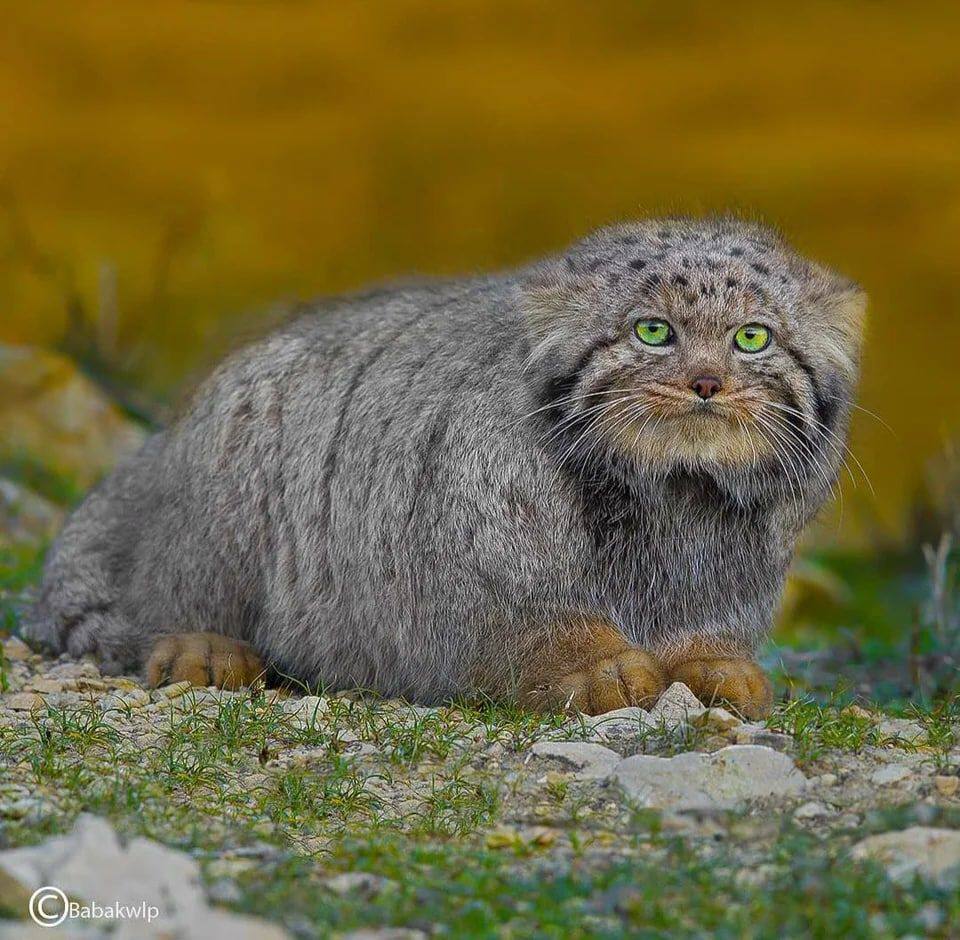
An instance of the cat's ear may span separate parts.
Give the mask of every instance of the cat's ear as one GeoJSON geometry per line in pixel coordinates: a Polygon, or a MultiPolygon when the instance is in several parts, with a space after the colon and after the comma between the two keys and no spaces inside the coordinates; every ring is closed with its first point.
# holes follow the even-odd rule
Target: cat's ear
{"type": "Polygon", "coordinates": [[[867,297],[857,283],[819,265],[810,264],[803,280],[803,301],[810,323],[814,327],[809,338],[821,347],[829,359],[852,375],[857,367],[866,323],[867,297]]]}
{"type": "Polygon", "coordinates": [[[534,338],[547,338],[571,316],[571,306],[575,305],[578,291],[582,286],[572,270],[561,261],[552,259],[538,265],[529,271],[521,282],[520,305],[531,334],[534,338]]]}
{"type": "Polygon", "coordinates": [[[812,291],[808,291],[809,302],[830,317],[852,337],[859,339],[863,334],[866,318],[867,296],[856,282],[822,268],[822,274],[812,285],[812,291]]]}
{"type": "Polygon", "coordinates": [[[580,272],[564,258],[547,260],[529,270],[520,282],[518,303],[527,326],[531,349],[531,360],[536,361],[563,356],[563,349],[575,349],[576,343],[570,341],[590,330],[597,308],[595,297],[597,286],[587,272],[580,272]]]}

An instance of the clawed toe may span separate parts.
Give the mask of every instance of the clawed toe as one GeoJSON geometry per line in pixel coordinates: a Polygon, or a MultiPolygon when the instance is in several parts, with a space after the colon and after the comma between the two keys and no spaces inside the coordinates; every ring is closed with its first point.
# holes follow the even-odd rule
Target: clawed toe
{"type": "Polygon", "coordinates": [[[759,719],[770,713],[773,701],[773,691],[770,681],[757,664],[750,659],[711,657],[677,664],[670,671],[670,680],[685,683],[706,706],[722,702],[731,706],[746,718],[759,719]]]}
{"type": "Polygon", "coordinates": [[[629,648],[615,656],[604,658],[582,671],[568,674],[557,681],[551,697],[556,705],[571,710],[595,715],[630,706],[650,707],[665,687],[664,675],[658,663],[649,655],[638,649],[629,648]]]}
{"type": "Polygon", "coordinates": [[[254,684],[265,673],[263,662],[249,644],[236,639],[212,633],[187,633],[162,636],[156,643],[146,663],[146,677],[149,687],[156,687],[186,680],[195,686],[213,686],[225,689],[236,689],[254,684]]]}

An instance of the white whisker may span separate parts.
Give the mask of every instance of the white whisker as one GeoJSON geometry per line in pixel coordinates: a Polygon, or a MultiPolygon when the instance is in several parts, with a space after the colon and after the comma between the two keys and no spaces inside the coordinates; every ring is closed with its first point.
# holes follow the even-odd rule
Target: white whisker
{"type": "Polygon", "coordinates": [[[762,404],[781,411],[794,415],[823,433],[824,437],[834,442],[831,446],[850,476],[852,482],[856,485],[854,475],[845,458],[845,452],[853,459],[864,479],[872,495],[876,495],[873,485],[865,469],[860,461],[843,438],[826,425],[814,418],[805,415],[796,409],[781,403],[767,401],[762,404]]]}
{"type": "Polygon", "coordinates": [[[591,423],[587,429],[567,450],[558,462],[558,466],[562,466],[570,456],[577,456],[574,451],[589,434],[594,433],[596,437],[584,453],[580,455],[574,466],[581,463],[585,464],[602,439],[604,432],[628,423],[653,406],[646,402],[639,401],[627,407],[626,411],[621,411],[612,405],[608,406],[605,413],[591,423]]]}
{"type": "Polygon", "coordinates": [[[514,427],[537,414],[554,409],[565,404],[571,404],[584,399],[612,395],[633,395],[637,392],[618,388],[580,394],[572,393],[552,401],[548,404],[537,408],[519,417],[508,426],[514,427]]]}
{"type": "Polygon", "coordinates": [[[816,471],[830,493],[833,497],[838,499],[840,506],[840,517],[842,521],[844,510],[843,494],[842,488],[838,486],[835,478],[831,479],[823,465],[823,461],[816,455],[808,443],[797,431],[792,425],[780,416],[775,414],[768,414],[767,418],[772,419],[780,430],[781,434],[791,440],[794,448],[800,450],[800,459],[802,464],[804,455],[816,471]]]}
{"type": "Polygon", "coordinates": [[[807,458],[819,473],[828,489],[833,492],[834,481],[827,474],[822,462],[812,448],[810,444],[787,419],[776,413],[768,413],[766,417],[774,422],[784,435],[793,442],[795,447],[799,450],[802,456],[807,458]]]}
{"type": "Polygon", "coordinates": [[[801,476],[785,441],[772,425],[761,416],[757,415],[754,420],[758,429],[771,445],[774,454],[780,463],[789,482],[791,491],[797,503],[801,505],[806,513],[806,503],[803,496],[804,489],[801,476]]]}
{"type": "Polygon", "coordinates": [[[881,417],[874,412],[858,404],[851,402],[845,398],[840,396],[836,396],[824,395],[823,397],[829,400],[842,402],[852,409],[860,412],[874,419],[894,437],[898,437],[897,432],[881,417]]]}

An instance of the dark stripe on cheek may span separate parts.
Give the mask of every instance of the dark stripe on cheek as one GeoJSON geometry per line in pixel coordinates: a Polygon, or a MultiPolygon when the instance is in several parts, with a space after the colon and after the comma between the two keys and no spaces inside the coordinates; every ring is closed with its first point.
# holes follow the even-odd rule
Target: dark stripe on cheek
{"type": "Polygon", "coordinates": [[[824,381],[825,391],[821,393],[824,400],[823,412],[824,416],[822,420],[832,429],[835,427],[840,410],[844,400],[842,380],[836,373],[828,373],[824,381]]]}
{"type": "Polygon", "coordinates": [[[796,349],[786,346],[786,350],[806,376],[810,385],[814,400],[816,417],[819,422],[827,427],[831,428],[836,415],[838,402],[824,395],[815,369],[808,359],[796,349]]]}
{"type": "Polygon", "coordinates": [[[576,373],[552,378],[544,384],[540,392],[538,406],[545,410],[541,412],[549,419],[556,421],[560,420],[564,414],[564,406],[570,405],[567,401],[576,385],[577,377],[576,373]]]}
{"type": "Polygon", "coordinates": [[[780,385],[782,393],[789,407],[800,413],[799,415],[791,412],[782,413],[782,415],[795,430],[806,440],[810,439],[809,429],[801,416],[804,412],[800,402],[793,390],[786,382],[781,382],[780,385]]]}
{"type": "Polygon", "coordinates": [[[571,374],[578,378],[583,371],[598,352],[611,346],[617,342],[617,337],[608,335],[596,340],[579,358],[571,370],[571,374]]]}
{"type": "Polygon", "coordinates": [[[556,420],[563,416],[565,402],[561,403],[563,399],[569,398],[577,384],[581,375],[598,352],[613,345],[617,341],[617,337],[607,336],[594,342],[588,349],[584,351],[570,370],[563,375],[552,377],[546,381],[540,394],[540,406],[556,405],[555,409],[546,413],[556,420]]]}

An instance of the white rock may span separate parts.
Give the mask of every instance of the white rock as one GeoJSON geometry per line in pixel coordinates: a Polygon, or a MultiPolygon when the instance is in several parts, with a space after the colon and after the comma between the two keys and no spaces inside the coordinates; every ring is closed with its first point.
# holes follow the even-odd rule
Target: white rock
{"type": "Polygon", "coordinates": [[[289,940],[290,936],[283,928],[260,919],[232,913],[212,906],[199,909],[189,922],[177,926],[175,934],[171,934],[169,925],[160,926],[161,920],[156,921],[147,929],[143,921],[127,920],[122,922],[120,928],[109,935],[109,940],[173,940],[211,940],[215,938],[229,938],[233,940],[289,940]]]}
{"type": "Polygon", "coordinates": [[[794,812],[794,818],[798,820],[810,820],[823,818],[832,815],[832,811],[825,804],[815,801],[809,801],[798,807],[794,812]]]}
{"type": "Polygon", "coordinates": [[[0,853],[0,869],[18,878],[28,896],[33,887],[53,883],[72,896],[103,904],[110,900],[134,898],[158,905],[168,896],[175,899],[178,907],[193,907],[203,903],[197,863],[188,856],[145,839],[135,839],[125,850],[107,820],[86,814],[80,816],[72,833],[37,846],[0,853]]]}
{"type": "Polygon", "coordinates": [[[669,758],[639,755],[625,759],[614,769],[613,776],[630,798],[647,807],[675,810],[732,808],[752,800],[771,796],[797,794],[805,787],[806,779],[789,756],[768,748],[751,745],[732,745],[710,754],[688,752],[669,758]]]}
{"type": "Polygon", "coordinates": [[[855,813],[844,813],[837,817],[837,824],[844,829],[854,829],[860,825],[862,821],[862,817],[855,813]]]}
{"type": "Polygon", "coordinates": [[[395,886],[394,882],[389,879],[366,872],[345,872],[323,880],[324,886],[332,892],[340,896],[352,895],[367,898],[372,898],[395,886]]]}
{"type": "Polygon", "coordinates": [[[401,710],[409,720],[417,720],[431,717],[441,713],[441,708],[437,706],[426,706],[408,703],[404,703],[401,710]]]}
{"type": "Polygon", "coordinates": [[[732,730],[743,724],[742,720],[722,707],[712,707],[707,709],[692,722],[697,726],[709,730],[723,732],[732,730]]]}
{"type": "Polygon", "coordinates": [[[665,690],[649,713],[649,717],[655,726],[671,728],[686,722],[691,722],[707,710],[686,685],[676,681],[665,690]]]}
{"type": "Polygon", "coordinates": [[[29,646],[18,637],[10,637],[2,641],[3,656],[9,661],[25,661],[30,659],[33,653],[29,646]]]}
{"type": "MultiPolygon", "coordinates": [[[[50,928],[42,927],[30,920],[24,921],[10,921],[0,919],[0,940],[50,940],[51,934],[50,928]]],[[[94,927],[68,926],[62,923],[53,934],[56,940],[107,940],[107,935],[104,930],[94,927]]]]}
{"type": "Polygon", "coordinates": [[[960,830],[945,829],[918,826],[899,831],[889,832],[868,837],[853,847],[852,856],[858,859],[872,859],[882,863],[892,881],[909,882],[916,874],[945,888],[960,884],[960,830]]]}
{"type": "Polygon", "coordinates": [[[638,707],[626,707],[595,716],[581,716],[566,727],[576,730],[587,730],[591,739],[600,740],[610,740],[639,735],[658,727],[651,719],[649,713],[638,707]]]}
{"type": "Polygon", "coordinates": [[[870,779],[874,784],[883,786],[892,785],[904,781],[912,776],[912,771],[909,767],[899,764],[888,764],[872,773],[870,779]]]}
{"type": "Polygon", "coordinates": [[[612,750],[596,743],[582,742],[538,741],[531,749],[531,754],[539,758],[555,760],[573,770],[582,779],[606,779],[621,760],[621,756],[612,750]]]}
{"type": "Polygon", "coordinates": [[[12,711],[31,711],[45,707],[45,701],[42,695],[32,692],[18,692],[0,698],[0,705],[12,711]]]}
{"type": "Polygon", "coordinates": [[[103,712],[114,711],[124,711],[142,708],[150,703],[150,694],[142,689],[129,689],[123,691],[119,691],[106,696],[101,701],[100,705],[103,712]]]}
{"type": "Polygon", "coordinates": [[[91,679],[101,679],[101,674],[97,665],[90,661],[84,660],[59,663],[50,667],[45,673],[45,677],[66,680],[91,679]]]}
{"type": "Polygon", "coordinates": [[[35,677],[24,684],[24,691],[30,691],[45,695],[58,693],[64,691],[65,686],[63,681],[54,678],[40,677],[35,677]]]}
{"type": "Polygon", "coordinates": [[[926,730],[917,722],[909,719],[897,718],[885,718],[877,724],[877,729],[884,739],[890,739],[894,741],[902,741],[907,743],[916,744],[925,740],[927,736],[926,730]]]}
{"type": "Polygon", "coordinates": [[[55,885],[75,900],[107,906],[116,904],[156,906],[160,915],[149,924],[143,919],[121,921],[111,937],[120,938],[175,936],[181,940],[221,936],[278,940],[287,934],[269,924],[208,908],[201,886],[198,863],[190,856],[144,838],[136,838],[124,847],[107,820],[86,814],[79,817],[72,832],[36,846],[0,852],[0,907],[25,911],[30,895],[40,886],[55,885]]]}

